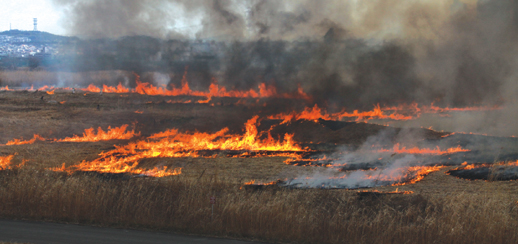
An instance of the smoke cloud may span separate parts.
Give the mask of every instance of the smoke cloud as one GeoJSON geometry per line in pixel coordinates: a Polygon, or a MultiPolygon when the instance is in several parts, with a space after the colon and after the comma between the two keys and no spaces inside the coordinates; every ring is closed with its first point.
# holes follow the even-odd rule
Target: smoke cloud
{"type": "MultiPolygon", "coordinates": [[[[371,108],[373,104],[389,105],[415,102],[448,106],[499,105],[507,106],[495,119],[465,118],[470,128],[484,128],[500,123],[496,119],[509,123],[517,117],[516,100],[518,89],[516,82],[516,42],[518,22],[518,2],[513,0],[433,0],[413,1],[391,0],[358,1],[328,0],[324,1],[310,0],[251,0],[247,1],[227,0],[153,0],[141,1],[103,0],[82,1],[74,0],[55,0],[54,3],[65,8],[65,26],[71,35],[77,35],[86,39],[111,38],[119,41],[126,36],[144,35],[151,38],[148,52],[143,54],[134,62],[121,62],[112,67],[139,72],[150,71],[143,67],[150,60],[163,60],[163,66],[157,70],[171,77],[170,84],[178,84],[185,66],[189,66],[188,78],[193,87],[206,88],[214,76],[222,86],[239,89],[256,88],[259,82],[274,84],[282,91],[295,91],[298,85],[315,98],[313,102],[331,109],[371,108]],[[193,39],[215,41],[220,45],[210,45],[214,58],[201,62],[187,63],[177,62],[171,38],[189,44],[193,39]]],[[[501,134],[518,132],[502,124],[497,130],[501,134]]],[[[138,48],[143,45],[136,44],[130,48],[138,48]]]]}

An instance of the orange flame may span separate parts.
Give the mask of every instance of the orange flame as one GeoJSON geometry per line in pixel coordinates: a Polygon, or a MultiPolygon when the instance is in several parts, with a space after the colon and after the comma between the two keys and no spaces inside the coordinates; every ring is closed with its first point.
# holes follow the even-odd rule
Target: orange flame
{"type": "Polygon", "coordinates": [[[211,101],[212,97],[210,96],[208,96],[206,100],[198,100],[197,103],[204,104],[205,103],[209,103],[211,101]]]}
{"type": "Polygon", "coordinates": [[[422,180],[425,176],[429,174],[440,170],[443,166],[414,166],[412,167],[404,167],[392,169],[387,169],[383,171],[378,175],[365,175],[365,179],[375,180],[382,182],[397,182],[391,185],[395,186],[410,184],[413,184],[417,182],[422,180]]]}
{"type": "Polygon", "coordinates": [[[351,174],[345,174],[341,176],[337,176],[329,177],[323,180],[319,177],[315,178],[309,177],[299,179],[295,178],[288,183],[289,184],[297,185],[301,187],[307,187],[309,182],[314,187],[320,187],[324,188],[329,187],[342,187],[347,188],[350,186],[354,188],[361,186],[366,187],[370,186],[372,187],[381,186],[389,184],[396,186],[412,184],[422,180],[426,175],[438,171],[445,166],[414,166],[412,167],[386,168],[386,169],[371,171],[362,171],[360,172],[356,171],[351,174]]]}
{"type": "Polygon", "coordinates": [[[442,113],[454,111],[477,111],[501,109],[497,106],[487,107],[489,106],[477,107],[453,108],[445,107],[447,108],[442,108],[434,106],[433,103],[429,106],[419,106],[416,102],[409,105],[402,105],[394,107],[382,107],[378,104],[374,106],[373,110],[360,112],[356,109],[352,113],[344,111],[336,113],[329,114],[321,109],[316,104],[311,108],[307,107],[301,112],[282,113],[269,116],[268,119],[282,119],[284,123],[299,119],[310,120],[316,120],[320,119],[329,120],[339,120],[345,118],[355,118],[356,121],[367,121],[373,119],[409,120],[417,118],[423,113],[442,113]],[[387,113],[384,111],[394,111],[391,113],[387,113]]]}
{"type": "MultiPolygon", "coordinates": [[[[294,143],[292,134],[286,134],[283,142],[275,141],[271,136],[264,140],[258,139],[258,132],[256,127],[258,116],[255,116],[245,123],[245,135],[231,135],[227,134],[229,128],[225,128],[215,133],[204,133],[196,132],[191,134],[187,133],[180,133],[175,128],[167,131],[151,135],[149,139],[165,138],[161,142],[146,144],[154,148],[155,152],[161,151],[159,154],[172,155],[180,151],[216,150],[239,150],[262,151],[303,151],[300,147],[294,143]]],[[[135,145],[135,147],[140,147],[144,144],[139,145],[135,145]]]]}
{"type": "Polygon", "coordinates": [[[404,120],[408,120],[413,119],[413,117],[400,114],[396,113],[389,114],[385,114],[378,104],[374,108],[372,111],[368,111],[360,112],[357,110],[355,110],[351,113],[345,111],[332,114],[329,114],[325,111],[324,111],[315,104],[314,107],[310,108],[306,107],[303,112],[282,113],[275,115],[268,116],[269,119],[282,119],[281,125],[282,124],[295,120],[303,119],[306,120],[312,120],[317,121],[318,119],[331,120],[339,120],[343,118],[356,118],[356,121],[367,121],[371,119],[381,119],[404,120]]]}
{"type": "Polygon", "coordinates": [[[399,143],[396,143],[393,147],[392,149],[381,149],[376,152],[385,152],[403,154],[403,153],[408,154],[433,154],[438,155],[451,154],[461,152],[468,152],[471,150],[467,149],[463,149],[463,148],[459,146],[453,148],[449,148],[445,150],[441,150],[438,145],[435,149],[425,148],[420,149],[422,148],[415,147],[411,148],[402,147],[401,148],[399,143]]]}
{"type": "Polygon", "coordinates": [[[243,187],[243,186],[250,185],[264,185],[262,186],[269,185],[274,185],[278,183],[278,181],[274,181],[263,183],[254,183],[256,182],[255,180],[251,180],[251,181],[244,183],[245,184],[239,188],[242,189],[243,187]]]}
{"type": "Polygon", "coordinates": [[[83,89],[86,91],[93,92],[100,92],[101,90],[101,89],[97,87],[92,84],[90,84],[87,88],[83,89]]]}
{"type": "Polygon", "coordinates": [[[102,89],[92,84],[82,90],[90,92],[100,92],[101,90],[106,93],[136,93],[150,95],[156,95],[175,96],[184,95],[212,97],[231,97],[254,98],[274,97],[285,98],[297,98],[310,100],[310,96],[308,95],[299,87],[296,93],[278,93],[275,86],[262,83],[258,85],[258,91],[251,89],[248,91],[237,91],[235,90],[227,91],[225,87],[219,87],[216,79],[213,79],[208,92],[191,90],[186,77],[187,71],[183,75],[180,88],[172,87],[172,89],[157,87],[149,83],[140,81],[140,76],[134,73],[137,85],[135,89],[126,88],[121,83],[116,87],[105,85],[104,84],[102,89]]]}
{"type": "Polygon", "coordinates": [[[385,194],[412,194],[415,192],[411,191],[399,191],[397,187],[395,191],[387,191],[371,190],[367,190],[357,191],[361,193],[362,192],[371,192],[385,194]]]}
{"type": "MultiPolygon", "coordinates": [[[[52,139],[52,141],[59,142],[92,142],[104,140],[124,139],[128,139],[141,134],[134,131],[126,131],[128,125],[126,124],[119,127],[112,128],[109,126],[107,132],[103,131],[101,127],[99,127],[97,133],[95,132],[94,128],[85,129],[85,131],[82,136],[73,135],[73,137],[69,137],[62,139],[52,139]]],[[[47,140],[39,135],[35,134],[31,140],[13,139],[12,141],[8,141],[5,145],[17,145],[32,144],[38,140],[42,141],[47,140]]]]}
{"type": "Polygon", "coordinates": [[[264,140],[258,139],[258,132],[256,127],[258,116],[255,116],[245,124],[246,129],[244,135],[235,135],[227,134],[229,128],[225,128],[215,133],[202,133],[198,132],[190,133],[180,133],[177,129],[172,129],[159,133],[153,134],[145,140],[139,141],[122,146],[116,146],[116,149],[107,152],[101,153],[99,158],[90,162],[84,161],[78,165],[71,166],[67,169],[64,167],[52,170],[72,172],[77,170],[86,171],[92,171],[118,173],[124,172],[138,174],[152,175],[157,177],[161,176],[176,175],[181,173],[180,169],[176,169],[169,171],[165,168],[161,170],[155,169],[152,172],[148,170],[138,169],[138,161],[145,158],[168,157],[200,157],[198,153],[201,150],[238,150],[261,151],[303,151],[300,147],[294,143],[292,139],[293,135],[286,134],[283,142],[275,141],[270,137],[264,140]]]}
{"type": "Polygon", "coordinates": [[[8,156],[0,156],[0,170],[11,169],[11,164],[12,164],[11,160],[13,159],[14,155],[10,155],[8,156]]]}
{"type": "Polygon", "coordinates": [[[420,106],[416,103],[412,103],[408,105],[405,104],[397,106],[389,107],[385,107],[381,110],[388,111],[397,111],[414,114],[418,116],[419,114],[424,113],[442,113],[454,111],[478,111],[497,110],[502,108],[496,105],[494,106],[475,106],[459,108],[453,108],[447,107],[443,108],[436,106],[432,102],[430,106],[423,105],[425,106],[420,106]]]}
{"type": "Polygon", "coordinates": [[[183,103],[185,104],[190,103],[193,101],[191,100],[182,101],[178,100],[169,100],[165,102],[173,104],[179,103],[183,103]]]}
{"type": "Polygon", "coordinates": [[[118,139],[122,140],[125,139],[129,139],[135,136],[140,134],[135,132],[134,130],[125,132],[128,126],[129,125],[125,124],[120,127],[111,128],[109,125],[107,132],[103,131],[101,127],[99,127],[96,134],[94,128],[85,129],[85,131],[82,136],[73,135],[73,137],[69,137],[62,139],[55,139],[55,141],[60,142],[92,142],[106,140],[111,140],[118,139]]]}
{"type": "Polygon", "coordinates": [[[518,166],[518,160],[516,161],[505,162],[501,162],[490,164],[486,163],[482,164],[469,164],[466,162],[462,163],[460,167],[457,167],[451,170],[451,171],[462,170],[469,170],[479,168],[486,168],[496,166],[518,166]]]}
{"type": "Polygon", "coordinates": [[[209,87],[209,92],[195,91],[191,90],[186,78],[186,73],[184,73],[180,88],[173,87],[171,90],[160,87],[156,87],[148,83],[140,81],[140,77],[135,73],[137,87],[135,88],[135,92],[140,94],[155,95],[165,95],[169,96],[188,95],[194,96],[217,97],[239,97],[246,98],[244,97],[257,98],[270,97],[293,98],[310,99],[310,97],[300,89],[294,94],[283,93],[281,94],[277,92],[275,86],[271,85],[269,86],[263,83],[258,85],[259,92],[252,89],[248,91],[227,91],[225,87],[219,87],[215,78],[209,87]]]}
{"type": "Polygon", "coordinates": [[[34,134],[33,139],[23,141],[25,140],[21,139],[14,139],[11,141],[9,141],[5,144],[8,145],[17,145],[32,144],[37,140],[45,141],[44,140],[46,139],[37,134],[34,134]]]}
{"type": "Polygon", "coordinates": [[[47,94],[52,95],[53,95],[55,90],[50,90],[52,91],[46,91],[47,94]]]}
{"type": "Polygon", "coordinates": [[[414,172],[415,176],[410,182],[406,182],[394,184],[392,185],[399,185],[414,184],[419,181],[420,181],[427,175],[434,172],[438,171],[443,168],[445,167],[443,166],[413,166],[415,167],[410,167],[407,172],[409,173],[409,174],[414,172]]]}

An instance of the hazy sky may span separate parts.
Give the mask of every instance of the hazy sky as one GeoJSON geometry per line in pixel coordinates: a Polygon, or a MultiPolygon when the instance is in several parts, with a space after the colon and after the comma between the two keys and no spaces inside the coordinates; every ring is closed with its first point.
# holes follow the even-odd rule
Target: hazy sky
{"type": "Polygon", "coordinates": [[[38,30],[48,32],[55,34],[65,34],[65,30],[61,27],[60,22],[61,15],[60,8],[53,5],[51,0],[0,0],[0,31],[9,30],[9,26],[11,23],[12,29],[27,30],[33,30],[33,18],[38,18],[38,30]]]}
{"type": "MultiPolygon", "coordinates": [[[[74,34],[73,30],[67,21],[73,21],[67,18],[65,7],[57,5],[54,0],[0,0],[0,31],[9,30],[11,24],[12,29],[27,30],[33,30],[33,18],[38,18],[38,30],[60,35],[74,34]],[[68,26],[68,31],[64,28],[68,26]]],[[[362,16],[366,12],[361,9],[362,4],[358,4],[358,9],[350,12],[350,17],[343,21],[341,17],[334,16],[329,16],[329,18],[340,23],[346,23],[348,30],[362,37],[368,37],[372,38],[372,32],[380,33],[384,36],[388,35],[383,33],[399,29],[391,25],[396,25],[400,23],[398,9],[387,8],[391,11],[376,11],[381,12],[386,16],[362,16]],[[357,17],[361,25],[347,24],[349,20],[353,22],[357,17]],[[369,29],[366,34],[364,29],[369,29]],[[379,28],[370,28],[373,27],[379,26],[379,28]],[[354,15],[359,12],[358,16],[354,15]]],[[[187,16],[181,7],[173,4],[172,7],[174,11],[166,11],[167,13],[174,12],[174,18],[170,22],[164,21],[164,23],[172,24],[165,29],[174,30],[192,38],[202,28],[200,12],[190,12],[187,16]]],[[[430,6],[430,12],[441,13],[441,9],[449,10],[453,3],[462,3],[476,6],[476,2],[482,0],[419,0],[416,2],[429,3],[438,3],[430,6]]],[[[440,16],[431,15],[431,23],[440,22],[440,16]]],[[[364,0],[342,0],[345,2],[356,3],[360,3],[364,0]]],[[[135,22],[139,23],[143,19],[135,18],[135,20],[126,23],[130,25],[135,22]]],[[[396,0],[390,1],[386,0],[389,6],[400,1],[396,0]]],[[[421,28],[416,24],[419,33],[427,32],[421,28]]],[[[244,9],[234,8],[235,11],[244,13],[244,9]]],[[[151,16],[150,23],[154,23],[153,17],[160,18],[159,16],[151,16]]],[[[132,30],[141,30],[137,28],[128,28],[128,26],[121,26],[132,30]]],[[[121,34],[150,34],[148,33],[124,33],[121,34]]],[[[210,25],[211,23],[207,21],[208,29],[213,29],[210,25]]],[[[380,4],[380,8],[385,8],[387,4],[380,4]]],[[[107,30],[109,31],[116,27],[112,25],[107,30]]],[[[242,3],[247,1],[236,0],[237,3],[242,3]]],[[[337,10],[336,12],[343,16],[342,12],[337,10]]],[[[124,16],[119,14],[113,18],[124,16]]],[[[214,14],[209,11],[204,14],[214,14]]],[[[296,0],[288,1],[285,2],[296,2],[296,0]]],[[[402,3],[410,0],[401,0],[402,3]]],[[[99,8],[103,11],[107,8],[99,8]]],[[[379,3],[386,3],[383,0],[379,3]]],[[[74,13],[69,10],[68,13],[74,13]]]]}

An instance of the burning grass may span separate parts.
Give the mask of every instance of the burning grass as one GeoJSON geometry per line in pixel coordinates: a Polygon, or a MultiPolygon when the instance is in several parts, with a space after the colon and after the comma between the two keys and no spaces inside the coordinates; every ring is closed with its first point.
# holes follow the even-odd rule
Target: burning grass
{"type": "MultiPolygon", "coordinates": [[[[256,125],[258,117],[257,115],[245,124],[246,131],[244,135],[235,135],[227,134],[229,129],[225,128],[215,133],[179,133],[177,129],[173,129],[151,135],[147,140],[138,141],[124,146],[118,146],[113,150],[106,152],[100,154],[100,158],[90,162],[84,161],[80,164],[65,168],[65,164],[60,168],[54,168],[51,170],[58,171],[72,172],[79,171],[93,171],[105,173],[129,173],[157,177],[161,177],[181,174],[181,168],[176,168],[171,171],[164,167],[158,168],[156,167],[151,170],[143,170],[137,168],[139,161],[146,158],[150,158],[165,157],[169,158],[182,157],[201,157],[198,151],[205,150],[274,151],[278,151],[283,154],[287,151],[304,151],[292,141],[292,135],[286,134],[283,142],[275,141],[270,134],[266,140],[259,140],[256,125]]],[[[125,127],[119,130],[124,131],[125,127]]],[[[67,141],[77,141],[75,140],[64,140],[67,141]]]]}
{"type": "Polygon", "coordinates": [[[0,170],[11,169],[11,162],[14,155],[10,155],[8,156],[4,156],[0,157],[0,170]]]}
{"type": "MultiPolygon", "coordinates": [[[[132,88],[126,87],[120,83],[115,86],[104,84],[100,87],[90,84],[85,88],[58,87],[43,85],[35,90],[44,91],[49,95],[54,95],[56,89],[63,90],[73,91],[77,90],[86,92],[103,93],[134,93],[146,95],[177,96],[196,96],[205,97],[208,99],[198,101],[198,103],[208,103],[212,97],[256,98],[292,98],[309,100],[312,98],[299,87],[296,92],[290,93],[280,93],[274,85],[267,85],[264,83],[259,84],[257,89],[251,89],[247,91],[233,90],[227,91],[226,88],[218,85],[217,80],[213,79],[209,87],[209,91],[195,91],[190,88],[186,77],[187,71],[186,69],[179,88],[173,86],[169,88],[163,87],[158,87],[146,82],[142,82],[139,75],[132,73],[135,79],[136,87],[132,88]]],[[[19,71],[17,72],[2,72],[0,76],[4,76],[7,82],[16,84],[17,79],[21,79],[28,74],[34,73],[38,76],[71,75],[73,74],[63,74],[59,71],[57,74],[41,72],[25,72],[19,71]]],[[[8,85],[0,89],[6,91],[13,91],[34,90],[34,84],[30,89],[26,88],[22,88],[10,89],[8,85]]],[[[102,71],[96,75],[107,76],[102,71]]]]}
{"type": "Polygon", "coordinates": [[[96,133],[93,127],[85,130],[82,136],[75,135],[72,137],[67,137],[63,139],[46,139],[39,135],[38,134],[34,134],[33,138],[29,140],[15,139],[9,141],[4,145],[19,145],[32,144],[37,141],[42,141],[67,142],[92,142],[106,140],[122,140],[129,139],[135,136],[140,135],[134,131],[126,131],[128,124],[112,128],[109,126],[106,132],[99,127],[96,133]]]}
{"type": "Polygon", "coordinates": [[[290,179],[279,183],[279,185],[291,188],[310,188],[333,189],[352,189],[372,187],[393,185],[391,186],[397,186],[411,184],[421,181],[426,175],[440,170],[443,166],[414,166],[412,167],[402,167],[383,169],[365,170],[360,170],[343,173],[340,175],[335,176],[319,175],[290,179]]]}
{"type": "Polygon", "coordinates": [[[439,113],[444,116],[448,116],[448,112],[471,111],[481,111],[501,109],[497,106],[489,107],[485,106],[479,107],[473,107],[453,108],[447,107],[443,108],[432,105],[428,106],[425,105],[421,106],[416,103],[409,105],[404,105],[393,107],[381,107],[379,104],[375,105],[373,109],[369,111],[363,111],[355,110],[352,112],[343,111],[334,113],[329,113],[319,107],[315,104],[313,107],[307,107],[301,112],[294,111],[287,113],[281,113],[269,116],[268,119],[280,119],[284,121],[281,123],[288,123],[292,121],[301,119],[308,120],[317,120],[321,119],[326,120],[334,120],[351,119],[355,121],[368,121],[373,119],[382,120],[410,120],[415,119],[426,113],[439,113]]]}
{"type": "MultiPolygon", "coordinates": [[[[359,146],[370,136],[378,133],[384,127],[370,124],[330,121],[292,121],[291,125],[273,126],[273,121],[259,121],[260,108],[241,107],[236,105],[211,107],[207,104],[168,104],[163,98],[132,94],[87,94],[66,93],[57,91],[51,96],[43,92],[3,92],[0,98],[0,110],[4,141],[37,134],[44,138],[63,138],[80,134],[86,128],[106,128],[110,125],[123,125],[136,121],[135,130],[141,133],[125,141],[55,142],[10,145],[0,147],[2,166],[0,173],[0,218],[19,218],[170,231],[289,243],[475,243],[516,243],[518,236],[514,231],[518,226],[517,181],[500,182],[466,181],[444,174],[450,167],[435,166],[384,168],[379,165],[370,165],[368,171],[355,169],[372,188],[358,194],[358,190],[279,187],[287,179],[294,179],[303,175],[325,174],[332,170],[338,177],[351,174],[333,167],[298,167],[284,163],[288,159],[324,159],[323,155],[310,153],[335,149],[335,144],[359,146]],[[213,221],[210,217],[209,196],[217,196],[213,221]],[[63,104],[42,102],[41,95],[57,100],[68,101],[63,104]],[[334,134],[343,137],[335,142],[330,139],[334,134]],[[315,143],[322,138],[327,140],[320,144],[315,143]],[[170,172],[169,176],[157,172],[170,172]],[[145,175],[158,177],[136,177],[145,175]]],[[[451,156],[446,148],[422,147],[436,153],[451,156]]],[[[419,129],[432,139],[440,139],[443,134],[419,129]]],[[[385,154],[395,154],[394,148],[387,147],[385,154]]]]}
{"type": "Polygon", "coordinates": [[[518,180],[518,160],[513,162],[502,162],[490,164],[473,164],[469,165],[465,164],[463,166],[452,169],[446,172],[448,174],[462,179],[473,180],[500,181],[518,180]]]}
{"type": "Polygon", "coordinates": [[[426,154],[441,155],[457,153],[462,152],[467,152],[471,151],[468,149],[464,149],[460,146],[458,146],[453,148],[449,148],[445,150],[441,150],[438,145],[437,147],[433,149],[427,148],[421,148],[415,147],[411,148],[407,148],[404,146],[400,146],[400,144],[396,143],[393,147],[392,149],[381,149],[377,151],[380,152],[384,152],[402,154],[402,153],[409,154],[426,154]]]}

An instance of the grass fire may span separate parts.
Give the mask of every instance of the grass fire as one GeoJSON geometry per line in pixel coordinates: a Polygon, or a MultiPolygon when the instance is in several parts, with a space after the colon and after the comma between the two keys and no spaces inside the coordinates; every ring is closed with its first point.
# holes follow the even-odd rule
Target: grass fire
{"type": "Polygon", "coordinates": [[[417,1],[301,1],[167,0],[129,2],[93,0],[88,2],[49,0],[66,22],[60,36],[38,30],[34,19],[34,32],[14,29],[0,33],[0,213],[2,219],[57,222],[167,232],[274,243],[518,243],[518,128],[515,124],[518,112],[515,60],[518,6],[514,1],[429,0],[417,1]]]}
{"type": "MultiPolygon", "coordinates": [[[[272,97],[261,102],[239,103],[243,97],[210,96],[213,103],[171,103],[167,101],[180,99],[197,101],[196,95],[158,95],[128,91],[124,93],[107,91],[103,93],[75,88],[54,88],[53,100],[66,100],[66,103],[50,103],[41,99],[41,93],[48,94],[43,89],[11,89],[0,94],[3,98],[1,107],[6,119],[28,122],[31,127],[22,127],[17,123],[7,123],[11,137],[4,137],[1,162],[4,185],[1,190],[11,204],[20,204],[24,190],[22,182],[33,182],[49,194],[65,187],[80,187],[72,184],[96,184],[102,192],[87,192],[88,196],[111,201],[108,189],[134,192],[126,196],[140,201],[157,193],[146,192],[157,187],[173,190],[186,187],[197,194],[216,194],[226,202],[233,195],[241,199],[234,203],[225,203],[229,207],[247,206],[247,199],[260,193],[263,197],[280,195],[279,204],[294,204],[293,200],[283,201],[284,198],[293,199],[301,194],[329,200],[339,197],[357,207],[346,211],[359,211],[364,208],[377,206],[377,202],[390,205],[402,201],[417,201],[427,208],[446,207],[452,211],[460,211],[454,206],[444,205],[443,194],[447,192],[463,192],[469,188],[491,188],[489,182],[497,183],[501,193],[515,184],[511,175],[499,173],[495,177],[488,173],[459,174],[458,172],[492,166],[495,156],[501,160],[517,160],[514,148],[518,142],[515,138],[495,137],[436,131],[422,128],[400,128],[372,123],[363,119],[376,116],[359,116],[351,120],[347,117],[329,116],[319,112],[313,117],[294,113],[287,119],[275,112],[277,104],[294,101],[307,102],[306,98],[294,97],[272,97]],[[476,182],[462,179],[491,179],[498,180],[476,182]],[[137,196],[137,189],[145,190],[145,195],[137,196]],[[447,184],[458,184],[452,190],[447,184]],[[497,151],[487,149],[491,144],[497,151]],[[473,165],[468,170],[466,161],[473,165]],[[485,178],[475,176],[486,174],[485,178]]],[[[42,218],[69,219],[76,215],[72,210],[54,216],[51,209],[54,204],[62,205],[65,198],[46,198],[47,195],[31,194],[34,200],[52,202],[48,207],[37,207],[29,216],[6,205],[3,210],[14,216],[35,219],[42,218]]],[[[115,215],[94,217],[98,223],[113,223],[115,215]]],[[[185,206],[167,214],[174,216],[181,212],[190,213],[191,207],[185,206]]],[[[166,222],[152,220],[158,229],[168,229],[166,222]]],[[[464,113],[476,113],[486,110],[466,108],[464,113]]],[[[411,120],[420,115],[405,112],[406,119],[411,120]]],[[[410,204],[400,211],[414,211],[415,206],[410,204]]],[[[434,213],[435,222],[447,217],[434,213]]],[[[75,200],[72,204],[88,204],[83,200],[75,200]]],[[[157,208],[160,202],[154,202],[148,208],[157,208]]],[[[87,208],[96,208],[96,203],[90,202],[87,208]]],[[[362,222],[375,216],[366,217],[356,220],[362,222]]],[[[149,221],[148,217],[141,216],[139,221],[149,221]]],[[[356,110],[350,114],[369,114],[356,110]]],[[[376,105],[376,111],[388,111],[376,105]]],[[[310,206],[296,205],[301,210],[310,206]]],[[[186,201],[202,201],[189,197],[186,201]]],[[[472,201],[482,201],[472,195],[472,201]]],[[[391,119],[379,115],[377,119],[391,119]]],[[[184,204],[178,199],[175,204],[184,204]]],[[[396,121],[401,116],[393,116],[396,121]]]]}

